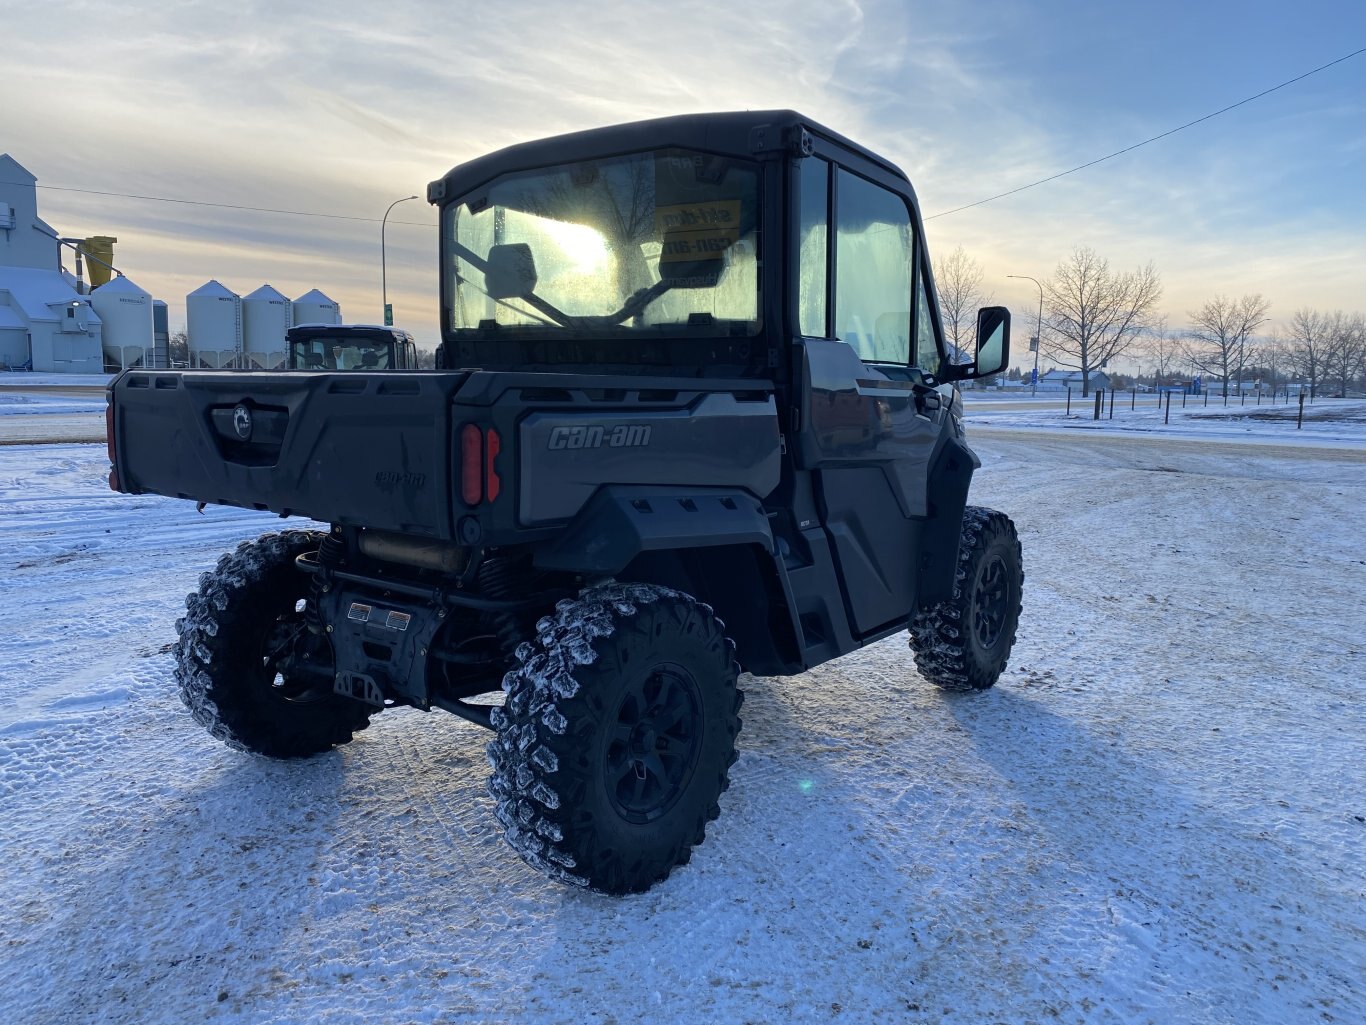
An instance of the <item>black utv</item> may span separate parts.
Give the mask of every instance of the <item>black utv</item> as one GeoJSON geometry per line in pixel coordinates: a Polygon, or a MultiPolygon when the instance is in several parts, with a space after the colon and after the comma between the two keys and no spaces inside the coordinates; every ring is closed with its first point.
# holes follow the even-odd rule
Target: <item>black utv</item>
{"type": "Polygon", "coordinates": [[[175,651],[180,692],[197,720],[230,746],[279,758],[309,756],[346,742],[386,707],[441,708],[492,729],[490,790],[508,841],[526,861],[563,880],[612,893],[644,890],[690,858],[726,789],[741,724],[739,673],[787,677],[904,630],[923,678],[952,691],[991,687],[1007,662],[1021,605],[1021,551],[1007,516],[965,504],[977,458],[966,443],[955,382],[999,372],[1008,360],[1009,313],[1000,307],[980,311],[975,354],[965,363],[948,358],[915,194],[902,171],[870,151],[790,110],[672,117],[516,145],[456,167],[427,190],[440,212],[441,367],[437,372],[125,372],[109,387],[111,487],[315,518],[331,528],[269,534],[224,556],[188,600],[175,651]],[[471,700],[501,688],[501,703],[471,700]]]}
{"type": "Polygon", "coordinates": [[[417,369],[418,361],[414,339],[407,331],[393,327],[362,324],[317,324],[298,324],[286,332],[287,365],[290,370],[366,370],[417,369]]]}

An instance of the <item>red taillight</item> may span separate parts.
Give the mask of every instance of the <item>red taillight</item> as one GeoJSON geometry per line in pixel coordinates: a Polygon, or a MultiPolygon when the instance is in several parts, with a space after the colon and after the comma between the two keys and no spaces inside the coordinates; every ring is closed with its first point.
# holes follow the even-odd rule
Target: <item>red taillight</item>
{"type": "Polygon", "coordinates": [[[484,470],[483,435],[479,427],[473,424],[466,424],[461,430],[461,497],[468,506],[477,506],[483,499],[483,483],[482,479],[484,470]]]}
{"type": "Polygon", "coordinates": [[[490,428],[486,437],[485,455],[487,488],[487,498],[489,502],[495,501],[498,497],[500,490],[500,480],[495,467],[495,461],[500,451],[501,445],[501,440],[497,431],[490,428]]]}

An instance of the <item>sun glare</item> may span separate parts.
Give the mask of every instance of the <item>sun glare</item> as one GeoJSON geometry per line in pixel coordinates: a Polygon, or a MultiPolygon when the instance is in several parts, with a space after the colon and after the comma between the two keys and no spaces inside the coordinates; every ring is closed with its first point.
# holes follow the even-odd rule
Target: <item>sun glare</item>
{"type": "Polygon", "coordinates": [[[590,227],[546,219],[539,221],[538,229],[559,247],[567,259],[571,261],[570,273],[586,274],[600,272],[606,269],[609,256],[605,241],[599,232],[590,227]]]}

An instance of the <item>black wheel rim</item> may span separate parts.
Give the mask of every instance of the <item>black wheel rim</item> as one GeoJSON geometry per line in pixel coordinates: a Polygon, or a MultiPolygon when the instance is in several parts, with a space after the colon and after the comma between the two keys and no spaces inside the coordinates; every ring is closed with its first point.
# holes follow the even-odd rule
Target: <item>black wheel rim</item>
{"type": "Polygon", "coordinates": [[[619,815],[630,823],[646,823],[665,815],[684,792],[696,765],[702,742],[701,694],[693,675],[677,665],[655,666],[629,686],[619,702],[605,755],[605,782],[610,801],[619,815]]]}
{"type": "Polygon", "coordinates": [[[263,639],[259,663],[269,690],[278,700],[294,704],[312,703],[328,697],[333,691],[316,677],[290,672],[288,664],[296,655],[301,644],[307,644],[306,627],[301,611],[292,611],[278,615],[263,639]]]}
{"type": "Polygon", "coordinates": [[[1008,571],[1004,559],[997,555],[983,565],[980,571],[973,601],[973,630],[978,643],[985,648],[992,648],[1001,637],[1008,609],[1009,589],[1008,571]]]}

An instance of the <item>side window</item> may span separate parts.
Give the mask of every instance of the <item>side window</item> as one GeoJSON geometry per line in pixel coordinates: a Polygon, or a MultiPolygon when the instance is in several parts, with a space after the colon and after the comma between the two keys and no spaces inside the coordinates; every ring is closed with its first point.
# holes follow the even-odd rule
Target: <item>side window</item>
{"type": "Polygon", "coordinates": [[[940,358],[934,335],[933,321],[928,303],[928,299],[923,268],[918,268],[917,278],[916,331],[916,344],[914,365],[931,374],[938,374],[940,358]]]}
{"type": "Polygon", "coordinates": [[[835,335],[852,346],[864,360],[909,364],[911,351],[911,278],[914,238],[908,207],[901,197],[842,169],[836,171],[836,262],[835,335]]]}
{"type": "Polygon", "coordinates": [[[802,160],[800,167],[799,198],[799,285],[798,293],[799,329],[802,336],[828,338],[827,314],[828,196],[830,164],[818,158],[811,157],[802,160]]]}

